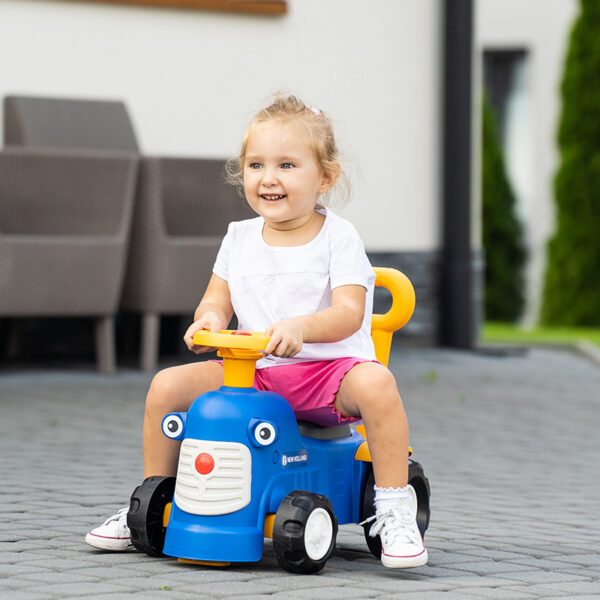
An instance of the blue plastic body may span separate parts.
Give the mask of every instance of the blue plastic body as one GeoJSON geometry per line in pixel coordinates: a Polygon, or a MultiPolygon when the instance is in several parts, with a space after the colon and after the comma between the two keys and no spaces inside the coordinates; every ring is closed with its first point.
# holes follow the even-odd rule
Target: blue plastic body
{"type": "MultiPolygon", "coordinates": [[[[184,423],[183,444],[208,444],[222,442],[239,444],[248,448],[250,455],[249,477],[250,499],[244,507],[222,514],[191,514],[177,505],[179,479],[182,475],[182,457],[179,464],[178,478],[163,550],[166,555],[193,560],[239,562],[259,561],[263,552],[265,515],[276,512],[284,497],[292,490],[310,491],[324,495],[331,501],[339,524],[358,522],[363,487],[367,472],[367,464],[354,458],[357,448],[365,440],[358,432],[340,439],[322,440],[301,436],[292,408],[283,397],[275,393],[258,391],[252,388],[233,388],[224,386],[197,398],[186,413],[177,413],[184,423]]],[[[194,472],[187,478],[202,485],[204,475],[194,472]]]]}

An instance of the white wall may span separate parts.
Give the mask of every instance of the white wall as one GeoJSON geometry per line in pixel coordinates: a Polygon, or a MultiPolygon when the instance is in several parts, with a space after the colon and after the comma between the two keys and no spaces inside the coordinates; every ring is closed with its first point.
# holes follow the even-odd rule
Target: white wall
{"type": "MultiPolygon", "coordinates": [[[[526,48],[529,54],[528,66],[521,108],[530,116],[522,120],[525,132],[511,132],[523,140],[519,147],[530,155],[521,157],[518,174],[522,191],[520,209],[527,231],[527,240],[530,254],[527,275],[527,304],[524,322],[528,325],[535,323],[539,311],[546,261],[546,243],[554,228],[553,180],[558,164],[556,135],[560,113],[560,86],[570,30],[578,9],[578,0],[476,0],[476,49],[481,53],[485,49],[526,48]],[[529,176],[524,171],[529,170],[529,176]]],[[[518,166],[512,166],[516,174],[518,166]]]]}
{"type": "Polygon", "coordinates": [[[370,250],[433,250],[440,246],[439,155],[441,8],[440,0],[288,0],[289,14],[279,18],[52,0],[3,0],[0,4],[0,55],[3,62],[0,93],[124,99],[131,113],[142,150],[148,154],[187,155],[213,157],[234,155],[246,124],[270,93],[281,89],[295,93],[335,116],[340,144],[348,154],[356,199],[342,212],[356,224],[370,250]]]}

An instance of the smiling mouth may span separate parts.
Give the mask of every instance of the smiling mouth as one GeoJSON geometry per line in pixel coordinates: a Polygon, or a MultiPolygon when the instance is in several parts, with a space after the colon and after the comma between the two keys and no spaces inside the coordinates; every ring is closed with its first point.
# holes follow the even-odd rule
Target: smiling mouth
{"type": "Polygon", "coordinates": [[[275,201],[280,200],[286,197],[286,195],[279,195],[271,194],[269,195],[265,194],[261,194],[260,196],[263,200],[270,201],[275,201]]]}

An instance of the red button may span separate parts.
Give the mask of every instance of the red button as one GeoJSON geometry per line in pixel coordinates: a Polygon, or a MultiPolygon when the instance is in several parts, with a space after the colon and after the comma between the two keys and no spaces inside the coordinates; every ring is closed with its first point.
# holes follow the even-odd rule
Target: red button
{"type": "Polygon", "coordinates": [[[210,454],[206,453],[201,453],[196,457],[195,464],[195,468],[200,474],[205,475],[209,473],[213,470],[214,466],[214,459],[210,454]]]}

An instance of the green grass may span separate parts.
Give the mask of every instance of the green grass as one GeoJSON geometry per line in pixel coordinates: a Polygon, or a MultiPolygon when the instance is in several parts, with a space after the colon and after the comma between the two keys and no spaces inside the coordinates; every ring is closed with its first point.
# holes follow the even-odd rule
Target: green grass
{"type": "Polygon", "coordinates": [[[492,322],[486,322],[483,328],[483,340],[487,342],[505,342],[527,344],[574,344],[581,341],[586,341],[594,344],[600,348],[600,328],[566,327],[537,327],[533,329],[524,329],[512,324],[492,322]]]}

